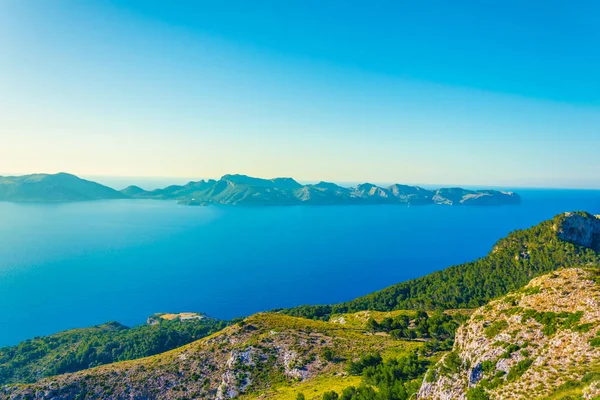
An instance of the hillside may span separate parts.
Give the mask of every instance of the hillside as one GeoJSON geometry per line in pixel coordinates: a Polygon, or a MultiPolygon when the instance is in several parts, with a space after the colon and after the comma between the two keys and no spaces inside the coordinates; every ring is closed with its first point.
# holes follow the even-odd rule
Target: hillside
{"type": "Polygon", "coordinates": [[[331,314],[371,310],[388,311],[398,309],[446,309],[479,307],[490,300],[523,286],[533,278],[562,266],[586,266],[600,264],[600,254],[596,251],[600,242],[600,218],[584,212],[560,214],[531,228],[510,233],[507,237],[499,240],[487,256],[472,262],[450,267],[416,279],[394,285],[384,289],[348,302],[334,305],[302,306],[281,311],[286,314],[311,318],[327,319],[331,314]]]}
{"type": "Polygon", "coordinates": [[[189,343],[216,332],[227,326],[226,322],[202,316],[202,318],[181,318],[173,314],[151,316],[148,320],[148,324],[130,328],[115,322],[111,322],[89,328],[71,330],[44,337],[27,340],[16,346],[0,348],[0,384],[34,382],[44,377],[77,371],[104,364],[144,357],[164,352],[189,343]]]}
{"type": "Polygon", "coordinates": [[[433,204],[456,205],[489,205],[520,204],[520,197],[516,193],[488,190],[474,191],[458,188],[428,190],[419,187],[395,184],[388,187],[381,187],[368,183],[360,184],[353,188],[339,186],[333,183],[323,182],[312,185],[302,185],[291,178],[262,179],[241,175],[224,175],[221,179],[195,182],[180,186],[177,185],[151,191],[145,191],[135,185],[122,190],[123,195],[135,198],[156,199],[172,199],[186,205],[228,204],[237,205],[297,205],[301,204],[320,205],[343,204],[401,204],[418,205],[433,204]]]}
{"type": "Polygon", "coordinates": [[[600,290],[598,270],[562,269],[535,279],[523,288],[491,303],[475,311],[468,322],[458,330],[453,351],[445,355],[437,365],[429,371],[419,392],[418,398],[423,400],[460,399],[480,400],[487,399],[531,399],[542,398],[565,399],[591,399],[600,397],[600,290]]]}
{"type": "Polygon", "coordinates": [[[118,199],[125,198],[125,195],[115,190],[97,183],[79,178],[73,175],[64,173],[56,174],[41,174],[7,177],[0,177],[0,201],[17,202],[69,202],[95,200],[118,199]]]}
{"type": "Polygon", "coordinates": [[[305,391],[308,399],[316,399],[332,388],[361,383],[361,372],[369,365],[375,366],[401,363],[415,368],[414,376],[410,373],[413,393],[418,387],[417,379],[431,362],[425,356],[434,347],[430,344],[403,339],[382,331],[374,332],[367,322],[373,320],[386,325],[386,320],[408,321],[416,336],[434,337],[440,340],[451,340],[458,323],[449,315],[426,316],[408,312],[397,312],[392,314],[369,313],[358,315],[341,315],[336,321],[326,322],[309,320],[271,313],[256,314],[211,336],[162,354],[137,360],[112,364],[74,373],[44,379],[31,385],[3,386],[1,393],[8,399],[41,399],[45,398],[60,399],[89,398],[118,399],[126,398],[143,399],[152,398],[175,399],[191,398],[230,399],[244,394],[250,398],[260,397],[282,399],[292,392],[294,396],[305,391]],[[417,349],[424,356],[416,356],[417,349]]]}

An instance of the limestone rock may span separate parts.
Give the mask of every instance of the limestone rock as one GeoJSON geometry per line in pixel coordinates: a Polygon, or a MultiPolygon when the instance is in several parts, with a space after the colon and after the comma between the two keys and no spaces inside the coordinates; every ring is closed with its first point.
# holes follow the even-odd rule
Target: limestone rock
{"type": "MultiPolygon", "coordinates": [[[[584,377],[587,373],[600,367],[600,286],[597,282],[598,270],[571,268],[557,271],[532,280],[526,287],[492,302],[474,312],[469,321],[458,330],[453,350],[442,358],[426,376],[418,394],[418,399],[466,399],[469,391],[485,392],[489,399],[517,399],[544,398],[553,394],[559,387],[567,382],[576,382],[584,393],[597,393],[600,376],[588,381],[584,377]]],[[[579,226],[580,220],[576,218],[574,226],[579,226]]]]}

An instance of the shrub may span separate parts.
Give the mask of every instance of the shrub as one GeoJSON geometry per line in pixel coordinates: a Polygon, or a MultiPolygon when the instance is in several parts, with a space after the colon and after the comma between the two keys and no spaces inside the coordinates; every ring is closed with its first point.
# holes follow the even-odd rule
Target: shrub
{"type": "Polygon", "coordinates": [[[334,360],[336,358],[332,349],[328,347],[325,347],[321,353],[322,358],[327,361],[330,362],[334,360]]]}
{"type": "Polygon", "coordinates": [[[485,360],[481,365],[482,371],[488,373],[493,371],[496,367],[496,363],[490,360],[485,360]]]}
{"type": "Polygon", "coordinates": [[[456,352],[452,351],[452,352],[448,353],[444,359],[443,366],[443,372],[446,374],[450,374],[459,372],[462,362],[460,358],[456,352]]]}
{"type": "Polygon", "coordinates": [[[534,360],[530,359],[525,359],[520,361],[517,364],[511,368],[507,376],[507,381],[512,381],[522,376],[532,364],[534,360]]]}
{"type": "Polygon", "coordinates": [[[466,394],[467,400],[489,400],[489,397],[487,393],[482,386],[478,386],[469,390],[468,390],[466,394]]]}
{"type": "Polygon", "coordinates": [[[378,353],[369,353],[361,356],[358,362],[351,361],[348,366],[348,372],[352,375],[361,375],[363,371],[368,367],[374,367],[380,365],[382,362],[382,356],[378,353]]]}
{"type": "Polygon", "coordinates": [[[337,392],[333,391],[328,391],[330,392],[325,392],[322,397],[322,400],[338,400],[339,396],[338,396],[337,392]]]}
{"type": "Polygon", "coordinates": [[[484,332],[485,336],[489,339],[491,339],[508,327],[508,323],[504,320],[500,320],[493,323],[487,327],[485,328],[484,332]]]}

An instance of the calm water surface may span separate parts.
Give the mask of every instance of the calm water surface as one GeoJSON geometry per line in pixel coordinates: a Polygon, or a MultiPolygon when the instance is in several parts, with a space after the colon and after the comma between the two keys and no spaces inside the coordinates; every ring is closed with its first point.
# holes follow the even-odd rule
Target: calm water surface
{"type": "Polygon", "coordinates": [[[382,206],[267,207],[263,208],[225,207],[187,207],[164,201],[123,200],[52,205],[21,205],[0,202],[0,346],[74,327],[82,327],[114,320],[130,325],[143,323],[148,315],[157,312],[202,311],[219,318],[230,318],[279,307],[287,307],[307,303],[332,303],[351,299],[395,283],[485,255],[497,239],[515,229],[528,227],[563,211],[583,209],[600,215],[600,191],[519,190],[523,198],[523,205],[502,207],[382,206]]]}

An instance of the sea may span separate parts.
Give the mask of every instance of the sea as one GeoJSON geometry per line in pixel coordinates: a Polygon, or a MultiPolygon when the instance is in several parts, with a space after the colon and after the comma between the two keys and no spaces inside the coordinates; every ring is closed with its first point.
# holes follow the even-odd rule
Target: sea
{"type": "Polygon", "coordinates": [[[145,323],[147,317],[158,312],[201,312],[217,318],[227,319],[282,307],[342,302],[437,270],[485,256],[497,240],[513,230],[527,228],[562,212],[580,210],[600,214],[600,191],[570,190],[519,189],[522,205],[490,207],[376,205],[370,206],[301,206],[257,207],[223,206],[192,207],[161,200],[119,200],[56,204],[24,204],[0,203],[0,346],[13,345],[23,340],[64,330],[115,321],[131,326],[145,323]]]}

